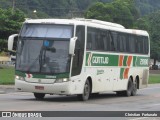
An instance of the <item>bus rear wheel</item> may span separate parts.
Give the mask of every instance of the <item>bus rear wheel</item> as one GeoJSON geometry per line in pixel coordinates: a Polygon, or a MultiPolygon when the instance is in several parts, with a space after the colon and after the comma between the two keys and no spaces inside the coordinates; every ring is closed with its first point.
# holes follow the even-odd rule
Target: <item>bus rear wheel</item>
{"type": "Polygon", "coordinates": [[[77,96],[79,100],[84,101],[88,100],[90,95],[91,89],[91,85],[89,81],[90,80],[86,80],[84,87],[83,93],[78,95],[77,96]]]}
{"type": "Polygon", "coordinates": [[[128,97],[132,95],[133,89],[133,83],[130,77],[129,79],[127,89],[128,90],[124,91],[124,95],[128,97]]]}
{"type": "Polygon", "coordinates": [[[137,86],[138,82],[137,84],[137,79],[136,79],[133,85],[133,89],[132,90],[131,95],[134,96],[137,94],[137,86]]]}
{"type": "Polygon", "coordinates": [[[34,93],[35,98],[39,100],[40,100],[44,99],[45,95],[44,93],[34,93]]]}

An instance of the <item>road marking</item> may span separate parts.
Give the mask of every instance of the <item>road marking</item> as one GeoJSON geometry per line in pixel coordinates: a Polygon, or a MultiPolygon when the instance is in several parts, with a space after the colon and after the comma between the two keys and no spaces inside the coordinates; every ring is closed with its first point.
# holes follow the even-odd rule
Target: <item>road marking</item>
{"type": "Polygon", "coordinates": [[[1,91],[0,89],[0,94],[4,94],[5,92],[6,91],[1,91]]]}
{"type": "Polygon", "coordinates": [[[142,120],[150,117],[140,117],[141,118],[128,119],[131,120],[142,120]]]}
{"type": "Polygon", "coordinates": [[[14,93],[10,93],[0,94],[0,96],[15,95],[24,96],[29,96],[33,94],[31,93],[27,93],[23,92],[25,93],[16,92],[14,93]]]}
{"type": "Polygon", "coordinates": [[[160,104],[151,104],[151,106],[160,106],[160,104]]]}

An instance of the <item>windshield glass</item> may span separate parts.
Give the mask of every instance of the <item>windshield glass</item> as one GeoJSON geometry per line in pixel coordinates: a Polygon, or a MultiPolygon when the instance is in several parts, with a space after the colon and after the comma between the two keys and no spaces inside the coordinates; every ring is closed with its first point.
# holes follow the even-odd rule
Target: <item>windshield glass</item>
{"type": "Polygon", "coordinates": [[[69,48],[69,41],[72,36],[73,28],[72,26],[64,26],[60,25],[58,28],[58,25],[36,25],[29,25],[28,27],[26,24],[22,30],[18,43],[18,48],[16,66],[16,70],[18,70],[30,73],[44,73],[48,74],[59,73],[64,73],[69,72],[70,63],[69,48]]]}

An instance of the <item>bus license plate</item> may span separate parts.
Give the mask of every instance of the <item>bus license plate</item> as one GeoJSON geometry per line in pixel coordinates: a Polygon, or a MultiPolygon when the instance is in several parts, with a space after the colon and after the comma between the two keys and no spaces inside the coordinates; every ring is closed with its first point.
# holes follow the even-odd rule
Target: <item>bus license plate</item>
{"type": "Polygon", "coordinates": [[[35,89],[40,90],[44,90],[44,86],[35,86],[35,89]]]}

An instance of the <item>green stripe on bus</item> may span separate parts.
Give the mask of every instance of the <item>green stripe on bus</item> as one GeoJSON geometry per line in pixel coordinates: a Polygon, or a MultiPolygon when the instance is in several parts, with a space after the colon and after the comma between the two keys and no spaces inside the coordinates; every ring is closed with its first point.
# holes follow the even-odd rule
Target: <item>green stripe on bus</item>
{"type": "Polygon", "coordinates": [[[123,79],[123,76],[125,68],[121,68],[120,71],[120,79],[123,79]]]}
{"type": "Polygon", "coordinates": [[[138,57],[134,56],[133,59],[133,66],[136,66],[136,58],[138,57]]]}
{"type": "Polygon", "coordinates": [[[127,62],[128,56],[124,56],[123,62],[123,66],[127,66],[127,62]]]}
{"type": "MultiPolygon", "coordinates": [[[[118,66],[120,57],[119,56],[119,55],[102,54],[88,52],[86,54],[86,58],[85,65],[88,66],[118,66]]],[[[133,56],[133,65],[132,63],[130,67],[148,67],[149,65],[149,57],[143,57],[137,56],[133,56]]],[[[123,63],[122,61],[123,65],[123,66],[127,66],[127,61],[129,56],[124,56],[123,63]]]]}
{"type": "Polygon", "coordinates": [[[149,65],[149,57],[144,57],[134,56],[133,61],[133,66],[136,67],[148,67],[149,65]]]}

